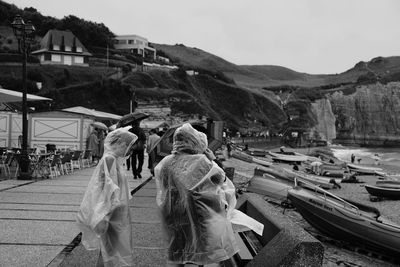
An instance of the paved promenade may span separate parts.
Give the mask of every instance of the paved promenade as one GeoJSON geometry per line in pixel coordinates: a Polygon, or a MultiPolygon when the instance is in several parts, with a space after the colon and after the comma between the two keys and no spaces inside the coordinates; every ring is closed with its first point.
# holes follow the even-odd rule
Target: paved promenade
{"type": "MultiPolygon", "coordinates": [[[[74,174],[60,176],[52,179],[42,180],[23,181],[13,179],[0,181],[0,266],[14,267],[21,266],[94,266],[99,252],[86,251],[81,245],[75,246],[79,232],[75,224],[75,216],[94,168],[88,168],[81,170],[76,170],[74,174]]],[[[134,252],[138,262],[138,266],[165,266],[165,260],[159,221],[155,207],[155,183],[150,179],[150,174],[145,164],[142,174],[144,179],[137,180],[129,179],[130,189],[141,188],[134,196],[130,203],[132,214],[132,221],[134,232],[134,252]],[[141,189],[142,183],[146,184],[141,189]]]]}

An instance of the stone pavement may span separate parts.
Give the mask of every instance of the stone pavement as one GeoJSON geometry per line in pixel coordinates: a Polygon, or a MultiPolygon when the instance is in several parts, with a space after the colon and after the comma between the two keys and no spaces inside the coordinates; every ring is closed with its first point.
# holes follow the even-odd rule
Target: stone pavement
{"type": "MultiPolygon", "coordinates": [[[[14,267],[23,266],[95,266],[85,263],[85,259],[91,261],[98,256],[79,246],[73,249],[79,238],[79,231],[75,224],[75,217],[94,167],[81,170],[76,170],[73,174],[60,176],[52,179],[23,181],[14,179],[0,181],[0,266],[14,267]],[[70,258],[82,249],[82,257],[76,258],[77,265],[63,264],[70,258]]],[[[150,240],[147,235],[150,231],[160,231],[159,223],[155,210],[155,187],[154,182],[150,182],[131,202],[131,208],[133,212],[133,227],[139,230],[134,233],[135,246],[139,259],[143,258],[144,263],[147,259],[146,255],[156,256],[162,253],[160,240],[150,240]],[[153,247],[147,248],[151,241],[158,241],[151,243],[153,247]],[[152,219],[147,222],[147,218],[152,219]]],[[[131,189],[136,188],[149,179],[150,175],[145,163],[142,174],[144,179],[137,180],[129,179],[129,185],[131,189]]],[[[148,266],[158,266],[152,264],[148,266]]]]}

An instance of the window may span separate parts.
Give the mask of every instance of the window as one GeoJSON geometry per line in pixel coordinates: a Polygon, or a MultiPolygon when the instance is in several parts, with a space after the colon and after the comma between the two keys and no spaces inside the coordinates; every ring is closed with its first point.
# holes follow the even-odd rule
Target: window
{"type": "Polygon", "coordinates": [[[128,44],[134,44],[135,42],[135,40],[128,40],[128,44]]]}
{"type": "Polygon", "coordinates": [[[83,64],[84,62],[84,58],[79,56],[75,57],[74,58],[74,63],[79,64],[83,64]]]}
{"type": "Polygon", "coordinates": [[[82,47],[77,47],[76,50],[78,52],[82,52],[83,51],[82,47]]]}
{"type": "Polygon", "coordinates": [[[51,61],[57,62],[61,62],[61,56],[60,55],[52,54],[51,55],[51,61]]]}
{"type": "Polygon", "coordinates": [[[44,60],[46,61],[50,61],[51,59],[51,54],[46,53],[45,55],[44,53],[44,60]]]}
{"type": "Polygon", "coordinates": [[[72,50],[71,46],[65,46],[65,51],[72,51],[72,50]]]}
{"type": "Polygon", "coordinates": [[[60,46],[59,45],[53,44],[53,50],[60,50],[60,46]]]}

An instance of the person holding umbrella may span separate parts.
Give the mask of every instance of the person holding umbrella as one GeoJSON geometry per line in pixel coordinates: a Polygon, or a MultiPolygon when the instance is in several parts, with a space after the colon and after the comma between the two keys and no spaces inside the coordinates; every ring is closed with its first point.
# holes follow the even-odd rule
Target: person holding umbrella
{"type": "Polygon", "coordinates": [[[88,138],[88,149],[91,150],[93,161],[96,160],[98,160],[99,156],[99,141],[97,129],[94,127],[88,138]]]}
{"type": "Polygon", "coordinates": [[[135,179],[139,178],[140,179],[142,178],[141,174],[144,160],[144,152],[146,141],[146,136],[144,132],[140,127],[140,121],[137,120],[132,122],[132,127],[129,131],[137,136],[138,138],[132,150],[131,156],[127,160],[127,167],[128,171],[132,166],[132,171],[134,178],[135,179]]]}

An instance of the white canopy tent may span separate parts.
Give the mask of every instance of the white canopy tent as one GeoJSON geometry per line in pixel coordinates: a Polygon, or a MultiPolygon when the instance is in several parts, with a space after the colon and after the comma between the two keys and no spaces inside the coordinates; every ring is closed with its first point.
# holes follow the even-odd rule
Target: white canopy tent
{"type": "MultiPolygon", "coordinates": [[[[23,97],[23,94],[24,93],[11,90],[0,88],[0,103],[6,103],[17,102],[21,102],[23,97]]],[[[31,94],[27,94],[27,101],[37,101],[52,100],[52,99],[35,95],[31,94]]]]}
{"type": "Polygon", "coordinates": [[[112,120],[116,121],[121,119],[122,116],[110,113],[99,111],[94,109],[90,109],[80,106],[75,106],[77,107],[72,107],[63,109],[63,111],[65,111],[82,114],[92,116],[100,120],[112,120]]]}

